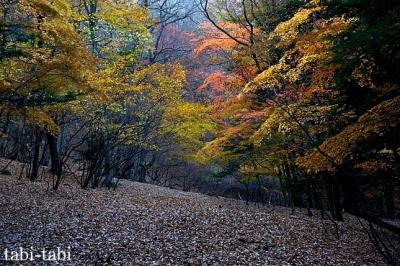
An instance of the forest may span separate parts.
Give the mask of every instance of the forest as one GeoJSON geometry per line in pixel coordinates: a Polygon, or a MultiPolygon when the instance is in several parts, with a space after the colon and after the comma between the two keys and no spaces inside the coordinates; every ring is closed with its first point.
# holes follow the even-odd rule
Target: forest
{"type": "MultiPolygon", "coordinates": [[[[400,3],[396,0],[57,0],[0,0],[0,175],[9,178],[7,189],[1,186],[0,210],[5,213],[10,189],[23,179],[29,189],[36,189],[35,184],[46,184],[42,190],[57,196],[72,186],[82,193],[110,193],[104,201],[109,202],[123,194],[136,193],[124,191],[125,184],[149,184],[184,192],[240,202],[240,208],[272,207],[288,211],[287,216],[304,214],[304,219],[326,220],[336,228],[335,234],[339,240],[342,223],[358,220],[368,240],[386,265],[399,265],[400,257],[400,3]]],[[[225,265],[278,265],[251,261],[206,261],[183,262],[169,260],[158,265],[225,265]]],[[[107,265],[91,258],[89,265],[107,265]]],[[[0,232],[7,232],[6,222],[4,217],[0,232]]],[[[304,265],[330,264],[315,260],[304,265]]],[[[287,265],[303,265],[298,261],[292,260],[287,265]]],[[[130,265],[111,261],[108,265],[130,265]]],[[[149,264],[145,260],[131,265],[149,264]]],[[[3,240],[0,249],[8,246],[3,240]]],[[[364,265],[379,265],[366,261],[364,265]]]]}

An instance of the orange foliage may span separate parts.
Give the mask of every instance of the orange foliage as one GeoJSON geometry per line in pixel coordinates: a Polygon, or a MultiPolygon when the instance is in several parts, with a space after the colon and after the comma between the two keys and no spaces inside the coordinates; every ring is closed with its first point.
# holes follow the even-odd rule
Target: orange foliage
{"type": "MultiPolygon", "coordinates": [[[[238,46],[238,43],[233,40],[217,29],[210,23],[202,23],[200,26],[200,30],[203,36],[194,40],[197,46],[194,50],[195,55],[199,55],[206,51],[212,52],[221,51],[230,51],[238,46]]],[[[244,43],[248,43],[249,36],[249,32],[245,29],[237,24],[233,23],[225,22],[219,24],[223,28],[233,36],[244,43]]]]}
{"type": "Polygon", "coordinates": [[[207,88],[211,88],[212,91],[216,92],[220,91],[229,90],[243,86],[246,82],[239,76],[234,74],[230,74],[224,73],[221,71],[217,70],[206,77],[203,83],[198,89],[199,91],[203,91],[207,89],[207,88]]]}

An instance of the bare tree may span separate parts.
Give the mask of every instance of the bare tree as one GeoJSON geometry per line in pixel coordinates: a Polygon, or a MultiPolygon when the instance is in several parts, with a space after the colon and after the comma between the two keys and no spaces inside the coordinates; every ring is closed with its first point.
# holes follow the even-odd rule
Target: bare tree
{"type": "Polygon", "coordinates": [[[182,36],[190,27],[193,17],[197,11],[195,5],[189,1],[167,0],[147,0],[142,1],[141,5],[149,9],[150,15],[156,21],[149,29],[153,37],[153,47],[148,52],[147,57],[150,63],[158,63],[156,62],[164,63],[173,61],[191,52],[191,48],[187,46],[187,43],[180,41],[182,36]]]}

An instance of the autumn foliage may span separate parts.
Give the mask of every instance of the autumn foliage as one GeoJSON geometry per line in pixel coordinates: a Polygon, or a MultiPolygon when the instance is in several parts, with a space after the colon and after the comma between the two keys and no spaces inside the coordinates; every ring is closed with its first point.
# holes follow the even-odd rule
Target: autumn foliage
{"type": "Polygon", "coordinates": [[[288,206],[307,208],[310,215],[315,208],[334,220],[343,220],[343,210],[399,234],[399,230],[382,219],[399,217],[400,123],[399,69],[400,47],[400,6],[396,1],[360,0],[339,1],[201,0],[195,10],[181,15],[179,1],[156,6],[157,1],[67,0],[5,0],[0,5],[0,123],[2,130],[0,137],[1,156],[27,162],[32,165],[28,175],[33,181],[37,179],[40,165],[49,165],[55,176],[53,188],[57,189],[64,172],[76,165],[81,176],[76,177],[82,187],[112,186],[113,178],[127,178],[143,182],[165,176],[172,180],[176,172],[183,173],[186,190],[186,177],[192,177],[195,168],[206,184],[218,185],[223,180],[233,180],[247,189],[247,196],[252,186],[271,195],[277,191],[288,206]],[[28,136],[19,141],[13,135],[28,136]]]}
{"type": "Polygon", "coordinates": [[[202,5],[218,32],[209,34],[199,44],[196,53],[209,50],[212,62],[227,62],[223,74],[217,71],[211,72],[201,88],[211,87],[220,92],[226,90],[220,101],[213,103],[213,117],[221,126],[220,133],[197,154],[201,160],[219,166],[214,168],[214,175],[218,177],[236,175],[244,182],[256,183],[261,179],[272,179],[278,176],[283,189],[289,194],[294,206],[328,208],[336,219],[343,219],[341,209],[379,223],[372,214],[381,211],[367,207],[366,202],[383,200],[387,217],[394,217],[399,186],[398,172],[400,164],[399,158],[399,143],[398,98],[399,92],[398,67],[393,60],[399,56],[399,6],[392,1],[375,2],[374,11],[365,9],[369,1],[306,1],[293,8],[282,11],[286,1],[263,11],[276,19],[272,21],[262,20],[258,1],[245,1],[235,10],[216,1],[216,15],[212,17],[212,8],[202,5]],[[244,79],[245,85],[238,80],[234,83],[243,89],[232,95],[231,75],[238,75],[238,69],[252,69],[244,79]],[[251,45],[249,33],[258,45],[251,45]],[[255,57],[260,68],[256,68],[255,57]]]}

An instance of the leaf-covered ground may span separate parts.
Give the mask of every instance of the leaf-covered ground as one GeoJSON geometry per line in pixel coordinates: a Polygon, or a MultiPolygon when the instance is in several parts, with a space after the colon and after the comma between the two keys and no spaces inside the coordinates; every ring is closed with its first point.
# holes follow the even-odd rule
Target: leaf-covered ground
{"type": "Polygon", "coordinates": [[[383,265],[382,259],[376,253],[356,220],[349,216],[346,223],[339,225],[340,240],[336,237],[335,228],[330,221],[322,222],[319,217],[311,218],[298,211],[293,216],[288,209],[280,208],[249,206],[237,201],[178,191],[145,184],[123,181],[116,191],[104,189],[94,190],[82,190],[71,184],[64,184],[57,193],[47,191],[48,184],[44,182],[31,183],[12,176],[0,175],[0,228],[1,240],[0,250],[8,249],[15,250],[19,247],[28,247],[53,249],[70,246],[72,259],[67,265],[140,265],[303,265],[383,265]]]}

